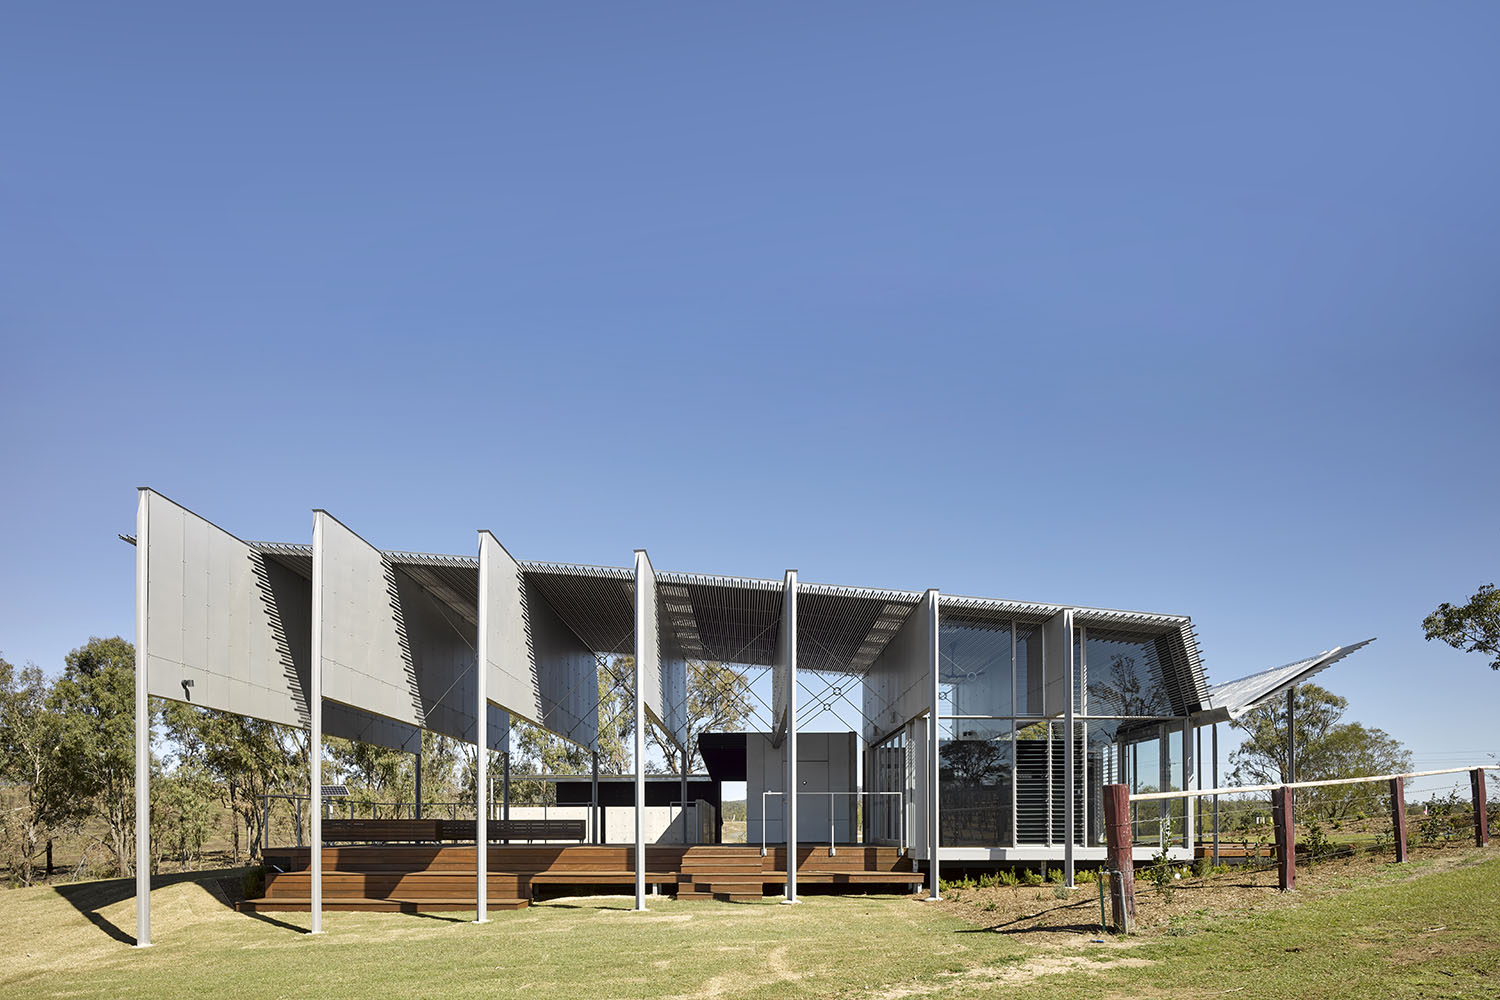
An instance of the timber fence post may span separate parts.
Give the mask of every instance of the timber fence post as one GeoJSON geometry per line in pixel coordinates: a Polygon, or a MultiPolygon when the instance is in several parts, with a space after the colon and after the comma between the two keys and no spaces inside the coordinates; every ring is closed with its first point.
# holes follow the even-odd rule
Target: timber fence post
{"type": "Polygon", "coordinates": [[[1280,890],[1285,891],[1295,889],[1295,838],[1292,789],[1284,786],[1271,791],[1276,843],[1279,855],[1278,869],[1280,890]]]}
{"type": "Polygon", "coordinates": [[[1489,837],[1488,830],[1485,775],[1483,768],[1476,768],[1471,771],[1471,785],[1476,846],[1482,847],[1487,846],[1489,837]]]}
{"type": "Polygon", "coordinates": [[[1404,779],[1399,776],[1390,780],[1391,811],[1396,862],[1403,863],[1409,860],[1406,826],[1406,807],[1404,795],[1404,779]]]}
{"type": "Polygon", "coordinates": [[[1123,784],[1111,784],[1103,787],[1103,801],[1107,840],[1108,863],[1114,874],[1111,896],[1115,929],[1122,934],[1132,933],[1134,928],[1135,908],[1132,829],[1128,787],[1123,784]]]}

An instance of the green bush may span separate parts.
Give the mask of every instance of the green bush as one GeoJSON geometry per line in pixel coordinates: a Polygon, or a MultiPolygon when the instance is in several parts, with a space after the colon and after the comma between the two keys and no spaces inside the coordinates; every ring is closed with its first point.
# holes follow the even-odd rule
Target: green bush
{"type": "Polygon", "coordinates": [[[1041,873],[1033,869],[1023,869],[1021,876],[1022,883],[1028,886],[1036,886],[1041,884],[1044,880],[1041,873]]]}
{"type": "Polygon", "coordinates": [[[1018,886],[1021,882],[1021,878],[1012,868],[999,872],[998,879],[1000,885],[1009,886],[1018,886]]]}
{"type": "Polygon", "coordinates": [[[1048,868],[1045,871],[1045,881],[1051,883],[1061,882],[1063,878],[1062,869],[1048,868]]]}

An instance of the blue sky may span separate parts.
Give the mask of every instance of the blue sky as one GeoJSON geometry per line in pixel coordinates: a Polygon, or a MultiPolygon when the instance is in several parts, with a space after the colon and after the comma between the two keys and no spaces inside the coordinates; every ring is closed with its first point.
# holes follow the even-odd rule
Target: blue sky
{"type": "Polygon", "coordinates": [[[89,635],[133,632],[132,551],[113,536],[133,529],[134,487],[147,483],[246,538],[305,539],[321,506],[382,547],[462,552],[486,526],[520,557],[623,564],[643,545],[658,567],[917,589],[1191,613],[1213,678],[1222,680],[1375,634],[1381,640],[1325,675],[1361,721],[1389,729],[1429,764],[1498,750],[1493,719],[1500,680],[1482,660],[1422,641],[1422,615],[1500,576],[1495,520],[1500,227],[1494,4],[1273,4],[1233,10],[1194,4],[259,4],[241,11],[149,4],[14,4],[3,14],[0,287],[0,653],[52,669],[89,635]]]}

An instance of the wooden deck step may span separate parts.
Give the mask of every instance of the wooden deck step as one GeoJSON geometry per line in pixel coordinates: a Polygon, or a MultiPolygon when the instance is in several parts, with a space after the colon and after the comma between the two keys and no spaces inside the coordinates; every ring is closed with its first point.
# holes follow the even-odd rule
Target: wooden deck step
{"type": "MultiPolygon", "coordinates": [[[[347,897],[323,898],[322,910],[332,912],[437,912],[471,910],[477,906],[477,901],[471,894],[469,898],[403,899],[347,897]]],[[[238,912],[304,912],[310,909],[311,899],[305,896],[268,899],[243,900],[235,904],[238,912]]],[[[513,898],[490,898],[487,903],[489,910],[519,910],[529,906],[529,899],[513,898]]]]}

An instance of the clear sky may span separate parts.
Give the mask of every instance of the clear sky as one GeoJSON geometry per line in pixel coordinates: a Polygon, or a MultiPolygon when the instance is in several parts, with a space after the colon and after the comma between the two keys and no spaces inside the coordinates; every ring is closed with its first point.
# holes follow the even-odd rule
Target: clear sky
{"type": "Polygon", "coordinates": [[[1323,675],[1361,721],[1390,730],[1430,765],[1496,751],[1500,679],[1483,660],[1422,641],[1421,617],[1499,577],[1496,381],[1500,371],[1499,5],[1343,4],[636,3],[380,4],[9,4],[0,18],[0,422],[0,653],[52,669],[91,634],[133,634],[133,551],[114,536],[134,528],[135,486],[148,484],[245,538],[306,539],[321,506],[382,547],[466,553],[486,526],[520,557],[625,565],[644,546],[660,568],[918,589],[1192,614],[1212,679],[1223,680],[1373,635],[1380,641],[1323,675]]]}

